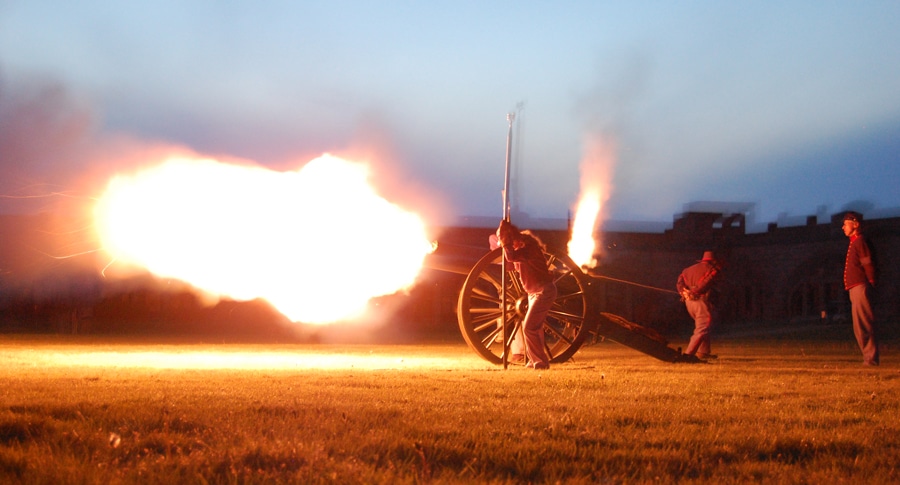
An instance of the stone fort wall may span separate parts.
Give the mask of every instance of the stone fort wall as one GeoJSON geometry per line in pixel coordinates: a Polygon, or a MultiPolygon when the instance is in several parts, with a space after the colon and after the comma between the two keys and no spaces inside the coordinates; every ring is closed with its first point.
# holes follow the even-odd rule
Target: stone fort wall
{"type": "MultiPolygon", "coordinates": [[[[722,280],[715,296],[723,325],[736,327],[774,324],[835,323],[849,320],[849,300],[843,286],[843,268],[848,242],[841,229],[843,213],[833,215],[829,221],[821,223],[811,216],[805,225],[785,227],[770,224],[765,232],[747,233],[743,215],[708,212],[689,212],[676,217],[672,228],[661,233],[609,232],[596,234],[599,250],[596,255],[599,265],[587,272],[595,277],[599,309],[664,332],[683,327],[688,318],[674,287],[681,270],[699,260],[705,250],[713,250],[725,263],[722,280]]],[[[863,227],[875,253],[878,273],[875,302],[878,319],[887,326],[900,319],[900,259],[900,217],[866,220],[863,227]]],[[[445,231],[442,239],[462,247],[485,247],[493,228],[452,228],[445,231]]],[[[461,278],[450,276],[442,283],[426,277],[426,282],[444,303],[432,303],[431,312],[449,312],[454,307],[461,278]]],[[[549,246],[563,251],[568,237],[567,231],[535,230],[549,246]]]]}

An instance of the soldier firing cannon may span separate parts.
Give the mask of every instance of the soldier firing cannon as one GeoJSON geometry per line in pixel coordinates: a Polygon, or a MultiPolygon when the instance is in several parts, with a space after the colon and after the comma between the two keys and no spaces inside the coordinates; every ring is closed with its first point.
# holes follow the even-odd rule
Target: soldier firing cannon
{"type": "MultiPolygon", "coordinates": [[[[671,347],[664,337],[652,329],[629,321],[623,317],[604,311],[600,304],[597,277],[586,273],[565,253],[548,248],[545,254],[550,270],[554,276],[558,293],[544,325],[546,350],[553,364],[569,361],[591,335],[616,342],[666,362],[697,362],[696,358],[671,347]]],[[[461,333],[469,346],[484,359],[495,364],[502,364],[511,339],[520,328],[528,305],[527,294],[509,268],[507,278],[503,278],[502,249],[498,248],[485,253],[471,268],[458,260],[436,253],[425,262],[432,269],[452,272],[466,276],[458,297],[457,318],[461,333]],[[503,330],[504,310],[508,329],[505,335],[503,330]]]]}

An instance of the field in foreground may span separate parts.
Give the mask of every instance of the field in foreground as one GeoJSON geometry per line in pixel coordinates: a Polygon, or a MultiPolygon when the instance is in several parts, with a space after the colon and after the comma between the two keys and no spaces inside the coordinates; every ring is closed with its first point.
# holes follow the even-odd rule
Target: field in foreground
{"type": "Polygon", "coordinates": [[[610,483],[900,483],[900,359],[887,347],[881,368],[864,367],[852,342],[732,341],[715,344],[720,358],[709,364],[666,364],[611,342],[587,346],[570,362],[545,371],[495,367],[483,361],[463,344],[385,346],[189,344],[0,336],[0,483],[610,483]]]}

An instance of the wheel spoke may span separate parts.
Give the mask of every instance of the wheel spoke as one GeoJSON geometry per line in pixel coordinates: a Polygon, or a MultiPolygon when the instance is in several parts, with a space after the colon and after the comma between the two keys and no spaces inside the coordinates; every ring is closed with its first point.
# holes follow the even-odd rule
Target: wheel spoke
{"type": "Polygon", "coordinates": [[[476,287],[472,289],[472,297],[477,298],[484,301],[495,303],[499,303],[500,299],[497,295],[497,292],[493,292],[493,293],[481,288],[476,287]]]}
{"type": "Polygon", "coordinates": [[[562,294],[558,295],[556,301],[557,303],[562,302],[573,299],[582,299],[585,295],[584,291],[580,291],[580,290],[572,293],[562,294]]]}
{"type": "Polygon", "coordinates": [[[483,273],[478,277],[482,282],[487,284],[494,288],[501,288],[502,286],[499,275],[495,276],[491,274],[487,273],[483,273]]]}
{"type": "Polygon", "coordinates": [[[515,338],[516,333],[520,330],[521,322],[519,318],[513,318],[507,320],[507,324],[511,324],[511,330],[509,334],[507,344],[507,348],[509,348],[515,338]]]}
{"type": "Polygon", "coordinates": [[[492,331],[488,332],[486,336],[481,340],[482,345],[486,348],[490,348],[497,340],[499,335],[502,330],[502,325],[496,325],[492,331]]]}
{"type": "Polygon", "coordinates": [[[476,333],[480,333],[491,326],[494,325],[500,326],[498,323],[501,317],[499,315],[492,317],[484,317],[477,319],[477,323],[474,319],[473,322],[473,329],[476,333]]]}
{"type": "Polygon", "coordinates": [[[545,331],[549,331],[551,333],[559,340],[564,341],[570,345],[574,342],[574,338],[570,338],[553,326],[551,325],[545,325],[545,331]]]}
{"type": "Polygon", "coordinates": [[[584,319],[582,316],[582,313],[573,313],[557,310],[551,310],[548,316],[555,317],[559,319],[570,319],[577,320],[583,323],[584,319]]]}

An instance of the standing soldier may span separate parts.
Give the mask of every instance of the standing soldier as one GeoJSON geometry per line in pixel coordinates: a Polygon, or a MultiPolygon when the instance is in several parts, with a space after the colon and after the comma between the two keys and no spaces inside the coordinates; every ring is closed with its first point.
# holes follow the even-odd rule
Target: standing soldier
{"type": "Polygon", "coordinates": [[[698,359],[705,360],[718,357],[710,353],[710,330],[714,323],[712,306],[709,300],[710,291],[719,274],[720,266],[712,251],[705,251],[701,260],[689,267],[684,269],[677,280],[676,287],[684,302],[688,312],[694,320],[694,330],[688,346],[683,354],[694,356],[698,359]]]}
{"type": "Polygon", "coordinates": [[[849,239],[849,244],[845,262],[844,275],[844,285],[849,294],[854,333],[859,347],[863,356],[864,365],[876,366],[880,364],[879,353],[876,338],[875,319],[870,300],[871,289],[875,287],[875,268],[870,248],[860,231],[860,225],[862,221],[862,215],[855,212],[849,212],[844,216],[842,228],[844,233],[849,239]]]}

